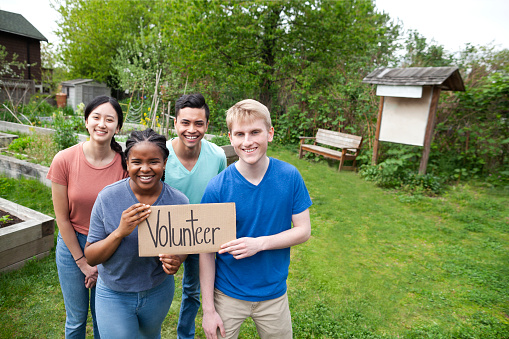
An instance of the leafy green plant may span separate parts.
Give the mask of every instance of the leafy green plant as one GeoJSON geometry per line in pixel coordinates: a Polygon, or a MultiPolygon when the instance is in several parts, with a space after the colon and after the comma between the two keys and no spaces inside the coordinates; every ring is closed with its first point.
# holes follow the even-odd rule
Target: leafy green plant
{"type": "Polygon", "coordinates": [[[376,165],[364,164],[360,166],[359,175],[366,180],[376,183],[379,187],[393,189],[401,189],[405,191],[430,195],[440,194],[443,191],[445,179],[429,173],[420,176],[417,172],[420,158],[419,150],[412,146],[402,145],[392,145],[387,147],[381,161],[376,165]]]}
{"type": "Polygon", "coordinates": [[[59,111],[53,115],[54,121],[54,129],[55,127],[54,139],[60,150],[65,149],[78,143],[78,137],[76,131],[78,126],[77,124],[77,120],[71,117],[67,119],[63,116],[62,112],[59,111]]]}
{"type": "Polygon", "coordinates": [[[68,105],[67,104],[64,108],[63,106],[62,112],[64,116],[70,116],[75,115],[75,113],[72,107],[68,105]]]}
{"type": "Polygon", "coordinates": [[[2,215],[4,216],[0,217],[0,224],[4,224],[8,223],[8,222],[13,220],[10,215],[2,215]]]}
{"type": "Polygon", "coordinates": [[[231,144],[228,136],[226,135],[215,135],[210,141],[218,146],[222,146],[229,145],[231,144]]]}
{"type": "MultiPolygon", "coordinates": [[[[34,133],[30,134],[21,134],[20,137],[16,139],[9,145],[8,150],[17,153],[13,155],[19,159],[39,164],[43,166],[50,166],[53,158],[59,150],[53,136],[49,134],[34,133]]],[[[11,152],[8,156],[13,156],[11,152]]]]}
{"type": "Polygon", "coordinates": [[[369,165],[362,165],[359,172],[360,176],[366,180],[376,183],[379,187],[393,189],[403,189],[401,190],[417,193],[423,193],[429,195],[434,195],[439,194],[444,190],[443,181],[444,180],[430,174],[420,175],[413,171],[403,167],[401,161],[390,159],[375,166],[369,165]]]}
{"type": "Polygon", "coordinates": [[[26,136],[20,137],[14,140],[9,144],[8,149],[9,150],[15,152],[21,153],[25,153],[25,151],[29,145],[30,143],[34,141],[34,139],[33,135],[28,135],[26,136]]]}

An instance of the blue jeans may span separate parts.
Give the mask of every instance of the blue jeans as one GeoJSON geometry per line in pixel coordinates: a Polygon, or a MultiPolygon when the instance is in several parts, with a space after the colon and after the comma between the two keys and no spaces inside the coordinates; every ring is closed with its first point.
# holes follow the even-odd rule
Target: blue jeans
{"type": "MultiPolygon", "coordinates": [[[[65,243],[59,232],[57,240],[56,253],[56,262],[60,284],[63,296],[66,311],[65,338],[85,338],[86,334],[86,328],[89,306],[92,314],[94,334],[94,338],[100,338],[97,326],[95,310],[95,287],[89,290],[85,286],[85,276],[77,265],[72,255],[65,244],[65,243]]],[[[76,235],[81,248],[84,249],[86,242],[87,236],[76,232],[76,235]]]]}
{"type": "Polygon", "coordinates": [[[159,285],[151,289],[140,292],[121,292],[115,291],[107,287],[99,276],[96,288],[96,309],[98,320],[98,326],[102,337],[110,339],[113,338],[125,339],[132,338],[161,338],[161,326],[170,308],[174,293],[174,280],[173,276],[169,276],[159,285]]]}
{"type": "Polygon", "coordinates": [[[189,339],[194,338],[195,332],[195,320],[200,304],[200,292],[199,269],[199,254],[190,254],[184,262],[184,273],[182,283],[182,300],[177,329],[177,339],[189,339]]]}

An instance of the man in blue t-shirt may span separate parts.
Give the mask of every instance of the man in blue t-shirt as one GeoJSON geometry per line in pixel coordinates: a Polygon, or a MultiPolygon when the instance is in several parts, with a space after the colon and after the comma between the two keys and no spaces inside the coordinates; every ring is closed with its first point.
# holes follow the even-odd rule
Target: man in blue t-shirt
{"type": "MultiPolygon", "coordinates": [[[[224,151],[218,146],[203,139],[209,125],[209,109],[201,93],[184,95],[176,101],[174,124],[178,137],[167,141],[167,146],[170,152],[167,162],[165,173],[165,182],[171,186],[179,190],[187,196],[191,204],[199,204],[209,180],[225,169],[227,163],[224,151]]],[[[182,300],[177,329],[177,335],[179,339],[194,338],[195,330],[195,319],[200,305],[199,254],[190,254],[184,262],[184,274],[182,282],[182,300]]]]}
{"type": "Polygon", "coordinates": [[[260,338],[292,338],[292,327],[288,301],[286,283],[290,261],[290,247],[307,241],[311,232],[309,209],[312,203],[302,177],[295,167],[287,163],[267,156],[268,142],[272,141],[274,133],[268,109],[258,101],[247,99],[236,104],[228,110],[226,118],[231,142],[240,160],[212,179],[208,184],[201,203],[219,203],[234,202],[236,207],[236,229],[237,239],[223,244],[219,252],[200,254],[200,280],[202,289],[203,327],[207,338],[215,339],[219,336],[230,338],[238,337],[241,325],[248,316],[255,322],[260,338]]]}

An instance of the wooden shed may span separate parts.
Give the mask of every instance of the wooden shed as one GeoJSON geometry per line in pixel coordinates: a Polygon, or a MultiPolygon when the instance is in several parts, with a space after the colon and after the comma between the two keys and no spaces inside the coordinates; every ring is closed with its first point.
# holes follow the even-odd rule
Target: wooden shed
{"type": "Polygon", "coordinates": [[[457,67],[411,67],[409,68],[380,68],[374,71],[364,78],[362,83],[377,84],[377,95],[380,96],[380,101],[372,160],[373,165],[377,163],[379,145],[379,141],[385,141],[412,145],[423,146],[423,153],[418,174],[425,174],[430,151],[430,147],[434,129],[435,119],[440,94],[442,90],[459,91],[465,90],[463,81],[457,67]]]}
{"type": "Polygon", "coordinates": [[[80,103],[88,104],[95,96],[104,95],[111,96],[111,90],[106,84],[97,82],[92,79],[73,79],[75,80],[66,81],[61,83],[62,88],[61,92],[67,94],[67,105],[72,107],[75,110],[80,103]]]}

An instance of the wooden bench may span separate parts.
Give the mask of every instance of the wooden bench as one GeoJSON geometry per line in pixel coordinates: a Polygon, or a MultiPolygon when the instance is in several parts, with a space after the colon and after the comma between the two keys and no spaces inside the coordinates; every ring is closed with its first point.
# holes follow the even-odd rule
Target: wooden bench
{"type": "Polygon", "coordinates": [[[363,139],[362,137],[323,129],[318,129],[316,137],[300,137],[300,145],[299,158],[302,158],[304,152],[310,152],[318,154],[322,156],[340,161],[338,171],[344,170],[355,170],[356,158],[359,153],[363,139]],[[353,160],[352,166],[343,166],[345,160],[353,160]],[[317,145],[320,144],[333,147],[340,149],[337,150],[317,145]],[[314,144],[306,144],[305,140],[314,140],[314,144]]]}

